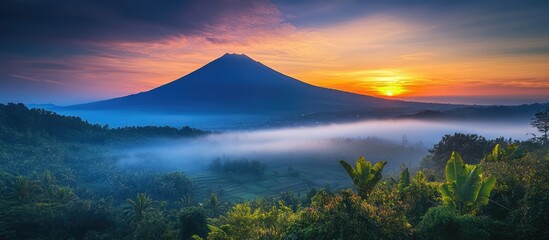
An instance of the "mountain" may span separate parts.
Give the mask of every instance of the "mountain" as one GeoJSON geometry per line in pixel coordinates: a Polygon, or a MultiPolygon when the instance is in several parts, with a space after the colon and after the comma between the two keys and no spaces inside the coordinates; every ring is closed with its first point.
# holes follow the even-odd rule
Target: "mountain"
{"type": "Polygon", "coordinates": [[[122,110],[145,111],[177,113],[251,113],[255,114],[268,113],[298,113],[302,114],[320,112],[346,112],[361,111],[388,112],[417,111],[427,109],[439,110],[452,108],[452,105],[420,103],[383,99],[314,86],[282,74],[243,54],[227,54],[209,63],[197,70],[179,79],[151,90],[119,98],[85,104],[71,106],[72,109],[95,110],[122,110]]]}

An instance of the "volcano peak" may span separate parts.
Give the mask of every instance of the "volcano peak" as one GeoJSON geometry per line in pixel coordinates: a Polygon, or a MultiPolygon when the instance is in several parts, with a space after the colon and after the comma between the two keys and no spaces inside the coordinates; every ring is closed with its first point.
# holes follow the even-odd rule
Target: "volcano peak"
{"type": "Polygon", "coordinates": [[[227,53],[195,71],[181,78],[148,91],[123,97],[77,106],[89,109],[124,109],[148,111],[180,112],[193,113],[228,113],[226,112],[253,114],[264,112],[283,112],[288,113],[344,111],[377,108],[394,108],[409,107],[416,104],[377,98],[313,86],[278,72],[244,54],[227,53]]]}
{"type": "Polygon", "coordinates": [[[217,59],[215,60],[226,61],[245,61],[258,62],[245,54],[233,53],[226,53],[217,59]]]}

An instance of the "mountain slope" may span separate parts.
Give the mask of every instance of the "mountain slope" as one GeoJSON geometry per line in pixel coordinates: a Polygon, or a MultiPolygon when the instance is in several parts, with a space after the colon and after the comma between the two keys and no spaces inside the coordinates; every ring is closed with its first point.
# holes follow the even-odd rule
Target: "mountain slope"
{"type": "Polygon", "coordinates": [[[419,103],[383,99],[314,86],[282,74],[244,55],[234,54],[226,54],[199,69],[179,79],[149,91],[118,98],[86,104],[72,106],[73,109],[157,111],[164,112],[187,113],[269,113],[273,112],[286,113],[300,113],[346,111],[381,109],[392,109],[396,111],[407,110],[434,109],[449,109],[451,105],[419,103]]]}

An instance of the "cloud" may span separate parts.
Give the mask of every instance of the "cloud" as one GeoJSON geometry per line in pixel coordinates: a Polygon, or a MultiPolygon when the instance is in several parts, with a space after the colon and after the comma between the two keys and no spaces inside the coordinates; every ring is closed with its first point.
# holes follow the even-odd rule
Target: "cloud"
{"type": "Polygon", "coordinates": [[[432,56],[433,56],[433,54],[429,52],[415,52],[417,53],[406,54],[399,57],[399,59],[403,60],[404,61],[420,61],[428,58],[432,56]]]}
{"type": "Polygon", "coordinates": [[[314,163],[315,166],[329,164],[337,166],[338,159],[353,160],[360,156],[364,156],[371,161],[386,160],[392,170],[398,169],[401,162],[411,166],[417,165],[422,157],[427,153],[426,149],[438,142],[444,134],[452,134],[456,132],[479,134],[491,139],[500,137],[502,133],[501,129],[505,129],[505,138],[522,139],[527,139],[527,133],[533,130],[527,122],[480,122],[464,121],[456,122],[401,120],[375,120],[354,123],[325,125],[312,127],[286,128],[262,130],[240,131],[232,131],[184,140],[160,140],[155,144],[141,146],[128,152],[128,158],[123,160],[121,164],[136,164],[143,163],[139,156],[153,156],[157,159],[172,163],[176,166],[188,168],[202,168],[218,157],[230,159],[258,159],[272,166],[281,162],[292,166],[314,163]],[[403,144],[403,139],[409,139],[409,145],[403,144]]]}
{"type": "Polygon", "coordinates": [[[275,8],[266,1],[241,0],[237,1],[226,0],[206,1],[192,1],[168,0],[160,2],[152,0],[120,0],[116,1],[104,0],[72,1],[59,1],[51,2],[35,0],[28,1],[8,0],[2,2],[2,9],[0,13],[2,17],[2,39],[30,42],[50,41],[57,42],[74,41],[78,42],[103,41],[151,41],[179,35],[199,35],[214,28],[230,19],[236,25],[243,23],[250,24],[263,24],[278,14],[275,8]],[[267,19],[263,21],[258,19],[267,19]]]}
{"type": "MultiPolygon", "coordinates": [[[[18,90],[22,96],[26,92],[35,92],[43,85],[53,81],[61,83],[60,88],[73,92],[94,92],[97,99],[123,95],[145,90],[173,80],[224,53],[227,45],[240,46],[247,46],[269,38],[273,35],[285,35],[294,28],[282,19],[281,14],[275,6],[267,1],[254,1],[250,0],[188,1],[171,0],[159,2],[150,0],[130,1],[91,0],[85,1],[57,1],[53,2],[8,0],[3,2],[0,12],[0,85],[4,90],[9,85],[18,90]],[[207,53],[206,47],[219,49],[214,53],[207,53]],[[16,79],[28,81],[17,83],[16,79]],[[25,79],[12,76],[25,76],[25,79]],[[29,82],[29,77],[36,81],[29,82]]],[[[48,95],[47,90],[40,95],[48,95]]]]}
{"type": "Polygon", "coordinates": [[[40,82],[48,83],[53,84],[59,84],[59,82],[47,79],[37,79],[32,77],[20,75],[12,74],[9,75],[12,77],[13,77],[29,81],[40,82]]]}

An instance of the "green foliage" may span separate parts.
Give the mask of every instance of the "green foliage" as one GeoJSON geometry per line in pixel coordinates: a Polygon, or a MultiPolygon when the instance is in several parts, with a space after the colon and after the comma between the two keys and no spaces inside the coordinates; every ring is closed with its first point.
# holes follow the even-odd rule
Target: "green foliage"
{"type": "Polygon", "coordinates": [[[531,173],[525,176],[526,191],[521,203],[521,207],[517,212],[524,214],[522,218],[524,225],[525,223],[524,229],[527,229],[526,234],[530,239],[549,239],[549,229],[546,224],[549,223],[549,155],[547,154],[544,156],[538,156],[530,160],[534,167],[535,171],[529,172],[531,173]]]}
{"type": "Polygon", "coordinates": [[[171,201],[179,200],[185,197],[189,197],[195,189],[195,185],[188,176],[181,172],[172,172],[158,175],[154,175],[152,184],[156,186],[155,191],[151,191],[160,199],[165,200],[173,200],[171,201]]]}
{"type": "Polygon", "coordinates": [[[367,201],[375,207],[375,219],[381,230],[381,235],[383,239],[404,239],[409,238],[412,230],[408,217],[406,216],[409,205],[401,199],[398,189],[386,182],[381,182],[374,190],[367,201]]]}
{"type": "Polygon", "coordinates": [[[492,199],[495,204],[491,204],[483,207],[481,213],[504,222],[508,226],[501,230],[502,235],[509,239],[545,239],[549,238],[549,232],[545,226],[549,219],[549,177],[549,157],[545,151],[539,152],[532,152],[515,161],[487,162],[483,162],[483,169],[491,175],[497,177],[499,183],[494,187],[492,199]]]}
{"type": "Polygon", "coordinates": [[[439,188],[444,204],[457,211],[460,215],[474,213],[478,207],[488,204],[491,191],[496,181],[495,177],[483,178],[480,166],[472,165],[468,165],[464,163],[459,153],[453,151],[451,158],[448,160],[445,171],[446,175],[446,182],[442,184],[439,188]]]}
{"type": "Polygon", "coordinates": [[[20,201],[25,201],[29,196],[31,191],[31,187],[28,178],[24,176],[17,176],[15,182],[15,190],[16,198],[20,201]]]}
{"type": "Polygon", "coordinates": [[[349,190],[344,190],[337,194],[330,194],[324,191],[318,192],[313,198],[311,206],[299,212],[298,217],[288,230],[287,239],[404,239],[409,237],[410,225],[402,218],[401,214],[389,205],[376,206],[369,203],[361,197],[349,190]]]}
{"type": "Polygon", "coordinates": [[[155,240],[160,239],[173,240],[178,239],[178,233],[172,224],[161,214],[156,213],[151,217],[145,219],[137,224],[133,233],[133,239],[148,240],[155,240]]]}
{"type": "MultiPolygon", "coordinates": [[[[302,205],[306,205],[310,204],[310,197],[313,197],[311,196],[305,196],[305,199],[302,199],[298,196],[292,192],[283,192],[279,194],[279,201],[283,201],[284,205],[290,207],[293,211],[297,211],[302,205]]],[[[313,188],[312,192],[316,191],[313,188]]],[[[310,192],[309,191],[308,195],[312,193],[310,192]]]]}
{"type": "MultiPolygon", "coordinates": [[[[347,164],[346,172],[358,174],[356,180],[369,179],[358,195],[349,190],[337,190],[337,185],[332,185],[335,191],[286,192],[230,206],[224,199],[227,195],[208,195],[213,191],[198,188],[184,172],[149,169],[120,168],[120,155],[112,152],[122,147],[138,147],[150,137],[188,137],[199,133],[189,128],[178,129],[165,127],[110,128],[87,123],[77,118],[66,117],[42,110],[31,110],[22,105],[0,105],[0,239],[274,239],[542,239],[549,239],[549,156],[546,148],[542,148],[541,138],[521,142],[502,139],[486,140],[480,136],[460,134],[449,136],[432,149],[428,167],[410,179],[411,170],[405,169],[400,176],[399,184],[391,184],[381,180],[381,172],[385,164],[360,163],[355,169],[347,164]],[[469,164],[484,158],[478,166],[470,166],[454,155],[452,181],[434,182],[444,178],[448,158],[454,149],[461,150],[469,164]],[[442,201],[438,189],[441,184],[447,191],[445,204],[457,206],[455,211],[446,207],[437,207],[442,201]],[[482,173],[497,178],[498,184],[489,189],[490,181],[482,173]],[[198,199],[204,199],[204,208],[192,207],[198,199]],[[460,205],[464,212],[477,214],[457,214],[460,205]],[[465,202],[476,195],[476,201],[465,202]],[[447,158],[436,160],[445,154],[447,158]]],[[[224,163],[219,160],[211,168],[229,176],[257,179],[256,175],[266,178],[271,176],[259,161],[236,160],[224,163]]],[[[308,177],[307,169],[290,169],[283,177],[308,177]]],[[[369,145],[379,151],[394,151],[387,145],[369,145]]]]}
{"type": "Polygon", "coordinates": [[[0,103],[0,142],[11,143],[21,143],[36,144],[44,140],[66,141],[84,143],[104,143],[108,141],[123,141],[149,138],[156,137],[190,137],[204,134],[205,132],[187,127],[180,128],[147,126],[145,127],[128,127],[111,129],[106,126],[101,126],[97,124],[91,124],[78,117],[63,116],[43,109],[28,109],[25,105],[20,104],[9,103],[5,105],[0,103]]]}
{"type": "Polygon", "coordinates": [[[209,166],[210,170],[216,171],[233,176],[250,175],[255,177],[259,177],[263,176],[266,168],[265,164],[263,164],[257,160],[240,159],[238,160],[226,160],[222,162],[220,158],[215,158],[209,166]]]}
{"type": "Polygon", "coordinates": [[[210,227],[211,232],[208,235],[208,239],[229,239],[233,240],[244,239],[284,239],[286,230],[295,217],[291,209],[282,203],[277,206],[252,207],[249,203],[236,205],[224,215],[217,219],[213,219],[213,223],[210,227]]]}
{"type": "Polygon", "coordinates": [[[507,161],[519,159],[525,155],[525,153],[519,149],[519,145],[517,144],[510,144],[504,147],[501,147],[500,144],[496,144],[491,153],[486,155],[483,160],[485,162],[490,162],[507,161]]]}
{"type": "Polygon", "coordinates": [[[55,202],[57,202],[61,204],[66,204],[70,202],[76,198],[75,194],[74,193],[70,188],[64,187],[59,187],[54,193],[55,202]]]}
{"type": "Polygon", "coordinates": [[[398,188],[401,192],[405,188],[409,186],[411,182],[410,180],[410,176],[408,168],[405,168],[401,173],[398,184],[398,188]]]}
{"type": "Polygon", "coordinates": [[[127,219],[131,224],[136,224],[140,222],[150,215],[153,206],[153,201],[149,196],[144,193],[138,193],[135,200],[127,199],[128,207],[124,211],[127,219]]]}
{"type": "Polygon", "coordinates": [[[428,182],[426,177],[420,170],[412,179],[410,183],[407,187],[398,190],[400,199],[403,205],[403,211],[408,219],[413,226],[419,223],[421,217],[426,213],[429,208],[437,206],[438,202],[442,199],[438,190],[440,183],[436,182],[428,182]]]}
{"type": "Polygon", "coordinates": [[[211,193],[209,198],[207,199],[206,200],[204,206],[207,211],[208,211],[208,215],[211,217],[217,217],[226,211],[228,206],[227,207],[228,203],[222,200],[217,194],[211,193]]]}
{"type": "Polygon", "coordinates": [[[377,183],[381,180],[382,176],[381,172],[386,164],[386,162],[382,161],[378,162],[372,166],[372,162],[366,161],[364,157],[360,157],[356,163],[356,169],[343,160],[340,161],[340,163],[347,172],[349,176],[352,180],[357,189],[360,196],[366,199],[377,183]]]}
{"type": "MultiPolygon", "coordinates": [[[[0,219],[9,219],[9,221],[0,220],[0,239],[40,239],[44,238],[53,239],[64,239],[72,237],[81,239],[88,231],[103,231],[114,224],[111,215],[114,211],[103,205],[99,201],[95,202],[80,200],[70,188],[58,186],[54,182],[50,182],[48,186],[38,187],[38,181],[19,176],[19,179],[27,179],[28,183],[35,186],[33,194],[28,196],[24,202],[11,202],[5,199],[0,200],[0,219]]],[[[48,172],[46,172],[44,178],[48,180],[48,172]]]]}
{"type": "Polygon", "coordinates": [[[120,199],[126,199],[132,197],[141,192],[149,195],[159,201],[180,201],[183,199],[191,199],[196,190],[196,186],[187,175],[182,172],[172,172],[158,173],[153,171],[147,172],[130,172],[113,172],[114,176],[110,176],[114,190],[116,188],[116,197],[120,199]]]}
{"type": "Polygon", "coordinates": [[[486,173],[497,178],[497,183],[494,187],[490,199],[494,204],[487,205],[482,208],[482,212],[491,216],[497,219],[506,219],[511,218],[512,213],[511,209],[516,209],[520,208],[521,202],[525,195],[528,187],[525,182],[534,172],[538,171],[539,165],[530,163],[530,154],[516,161],[483,162],[481,165],[485,173],[486,173]]]}
{"type": "Polygon", "coordinates": [[[492,147],[494,143],[485,139],[485,138],[476,134],[468,134],[456,133],[453,135],[444,135],[440,142],[434,145],[432,149],[429,150],[429,155],[424,158],[421,163],[421,168],[432,168],[436,170],[444,170],[447,161],[451,156],[452,152],[455,151],[462,153],[464,158],[467,160],[466,164],[477,164],[492,147]]]}
{"type": "Polygon", "coordinates": [[[490,230],[493,226],[493,221],[485,217],[479,217],[468,215],[462,215],[460,216],[456,215],[454,210],[446,207],[435,207],[428,210],[428,211],[422,219],[417,229],[418,235],[421,239],[438,240],[475,240],[490,239],[490,230]]]}
{"type": "Polygon", "coordinates": [[[180,233],[180,239],[186,240],[187,239],[191,239],[194,234],[201,237],[205,237],[208,233],[208,227],[206,219],[206,215],[204,209],[199,207],[189,207],[183,209],[179,215],[180,233]]]}
{"type": "Polygon", "coordinates": [[[290,227],[288,235],[293,239],[357,239],[361,238],[366,239],[380,239],[381,230],[373,218],[374,206],[367,203],[362,198],[350,191],[345,191],[340,195],[333,195],[320,191],[313,199],[311,206],[300,213],[299,219],[290,227]]]}

